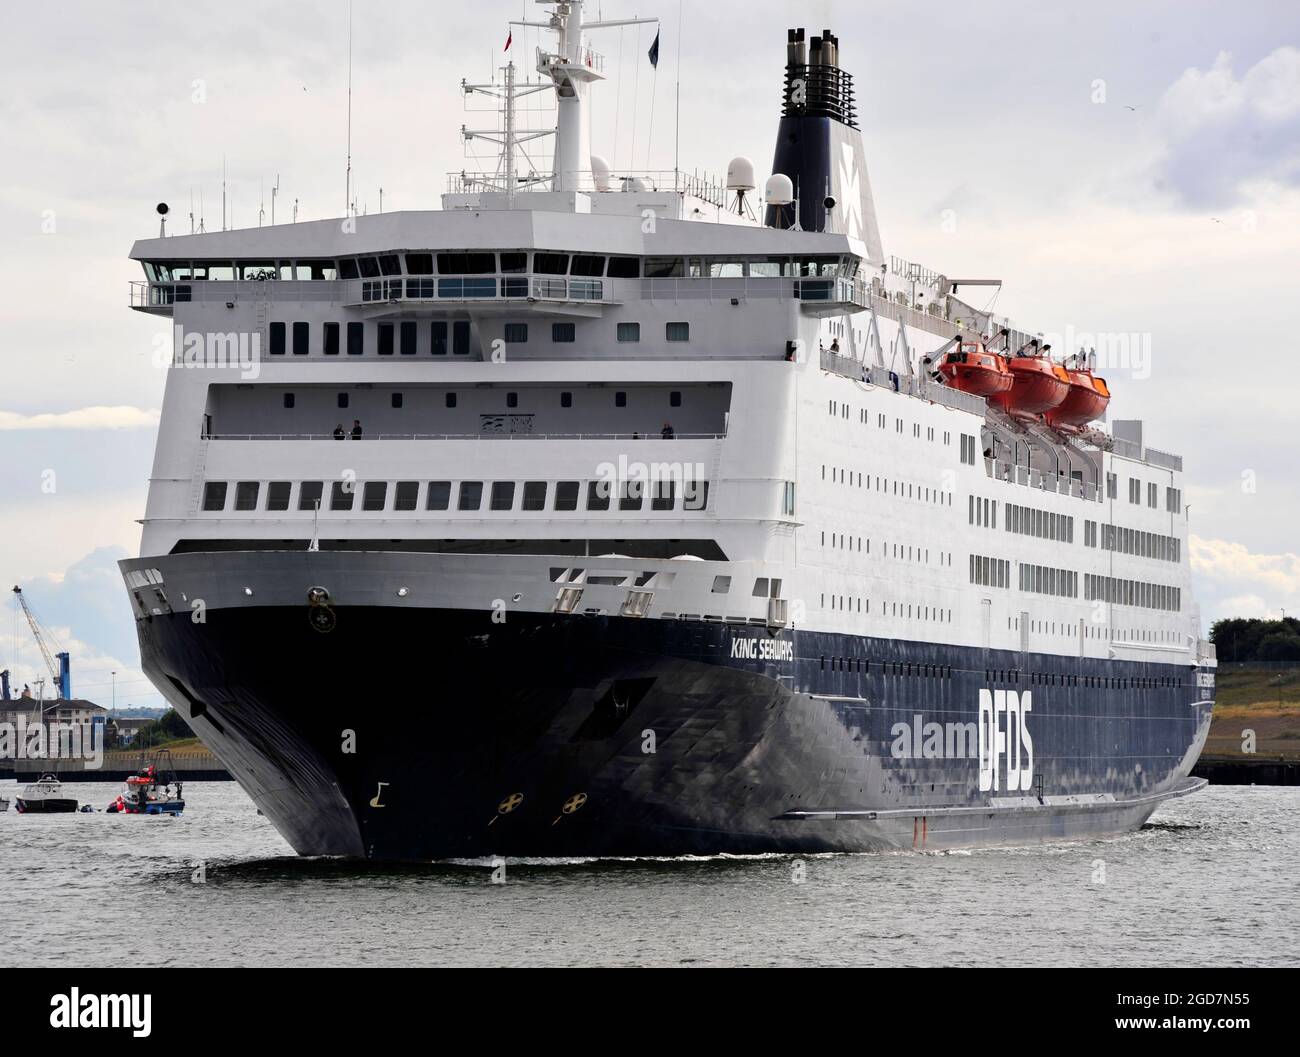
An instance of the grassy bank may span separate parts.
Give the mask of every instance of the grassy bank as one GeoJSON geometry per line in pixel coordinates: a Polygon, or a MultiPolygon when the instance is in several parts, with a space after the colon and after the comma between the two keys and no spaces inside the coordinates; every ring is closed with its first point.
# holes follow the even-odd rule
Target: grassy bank
{"type": "Polygon", "coordinates": [[[1255,755],[1300,760],[1300,667],[1282,667],[1248,666],[1221,666],[1216,679],[1217,689],[1215,714],[1204,753],[1218,755],[1242,755],[1246,730],[1255,732],[1255,755]]]}

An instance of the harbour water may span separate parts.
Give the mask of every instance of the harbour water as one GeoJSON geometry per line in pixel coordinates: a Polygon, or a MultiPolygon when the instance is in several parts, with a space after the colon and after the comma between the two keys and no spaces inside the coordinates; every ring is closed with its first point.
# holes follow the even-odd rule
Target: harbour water
{"type": "Polygon", "coordinates": [[[4,964],[87,965],[724,965],[1193,966],[1300,965],[1300,788],[1218,787],[1166,804],[1140,832],[1107,841],[968,853],[735,858],[684,860],[507,862],[499,885],[489,862],[383,867],[297,858],[235,783],[188,784],[186,815],[174,820],[102,814],[119,787],[116,783],[72,784],[73,795],[98,813],[41,817],[0,814],[0,957],[4,964]]]}

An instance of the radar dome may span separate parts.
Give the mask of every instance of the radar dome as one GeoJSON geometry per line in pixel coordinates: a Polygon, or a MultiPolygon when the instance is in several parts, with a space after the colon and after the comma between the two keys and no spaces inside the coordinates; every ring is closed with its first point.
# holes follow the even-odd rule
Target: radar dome
{"type": "Polygon", "coordinates": [[[611,167],[609,162],[601,156],[592,155],[590,160],[595,189],[600,192],[610,191],[611,187],[611,167]]]}
{"type": "Polygon", "coordinates": [[[726,176],[726,189],[734,191],[750,191],[756,188],[753,162],[748,158],[741,156],[732,159],[728,164],[726,176]]]}
{"type": "Polygon", "coordinates": [[[783,206],[791,204],[794,199],[792,180],[786,175],[779,172],[769,177],[765,186],[765,200],[770,205],[783,206]]]}

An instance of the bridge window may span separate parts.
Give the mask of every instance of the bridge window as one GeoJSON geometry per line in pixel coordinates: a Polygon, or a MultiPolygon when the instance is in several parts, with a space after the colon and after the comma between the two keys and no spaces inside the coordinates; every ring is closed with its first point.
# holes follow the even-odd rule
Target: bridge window
{"type": "Polygon", "coordinates": [[[572,264],[570,272],[573,276],[599,277],[603,275],[605,266],[605,256],[577,254],[572,257],[572,264]]]}
{"type": "Polygon", "coordinates": [[[500,257],[500,271],[504,273],[522,273],[528,271],[528,252],[501,252],[500,257]]]}
{"type": "Polygon", "coordinates": [[[336,481],[332,483],[330,509],[334,511],[352,511],[354,504],[355,483],[351,481],[336,481]]]}
{"type": "Polygon", "coordinates": [[[569,254],[539,252],[534,254],[533,271],[538,274],[563,275],[568,273],[569,254]]]}
{"type": "Polygon", "coordinates": [[[531,481],[524,484],[522,503],[522,509],[526,511],[542,511],[546,509],[547,481],[531,481]]]}
{"type": "Polygon", "coordinates": [[[365,482],[363,493],[363,511],[382,511],[386,506],[387,482],[373,482],[365,482]]]}
{"type": "Polygon", "coordinates": [[[587,510],[605,511],[610,509],[611,490],[611,483],[607,480],[588,482],[587,510]]]}
{"type": "Polygon", "coordinates": [[[514,505],[515,482],[494,482],[491,487],[490,498],[490,509],[494,511],[507,511],[512,510],[514,505]]]}
{"type": "Polygon", "coordinates": [[[623,483],[620,488],[619,509],[626,511],[637,511],[642,510],[644,490],[644,481],[629,481],[623,483]]]}
{"type": "Polygon", "coordinates": [[[394,511],[414,511],[417,505],[419,486],[419,482],[413,481],[398,481],[395,488],[394,511]]]}
{"type": "Polygon", "coordinates": [[[268,484],[267,502],[266,509],[270,511],[285,511],[289,509],[290,496],[292,487],[291,482],[283,481],[273,481],[268,484]]]}
{"type": "Polygon", "coordinates": [[[460,485],[458,499],[458,509],[464,511],[478,511],[481,507],[483,487],[482,482],[472,481],[463,481],[460,485]]]}
{"type": "Polygon", "coordinates": [[[429,253],[406,253],[406,270],[409,275],[433,275],[433,255],[429,253]]]}
{"type": "Polygon", "coordinates": [[[646,278],[679,278],[685,276],[685,267],[683,258],[667,257],[647,257],[645,261],[644,272],[646,278]]]}
{"type": "Polygon", "coordinates": [[[429,483],[426,499],[426,510],[447,510],[449,506],[451,484],[447,481],[433,481],[429,483]]]}
{"type": "Polygon", "coordinates": [[[321,501],[323,493],[323,481],[304,481],[300,486],[298,507],[299,511],[307,511],[314,510],[321,501]]]}
{"type": "Polygon", "coordinates": [[[640,274],[640,259],[635,257],[609,257],[607,276],[613,278],[638,278],[640,274]]]}
{"type": "Polygon", "coordinates": [[[219,511],[224,510],[227,493],[227,482],[210,481],[205,483],[203,505],[203,511],[219,511]]]}
{"type": "Polygon", "coordinates": [[[672,511],[675,507],[675,481],[658,481],[653,484],[651,509],[662,511],[672,511]]]}
{"type": "Polygon", "coordinates": [[[490,274],[496,271],[496,259],[493,253],[475,252],[477,253],[437,253],[438,272],[443,275],[490,274]]]}
{"type": "Polygon", "coordinates": [[[561,481],[556,484],[555,501],[555,511],[576,511],[578,502],[579,482],[573,481],[561,481]]]}

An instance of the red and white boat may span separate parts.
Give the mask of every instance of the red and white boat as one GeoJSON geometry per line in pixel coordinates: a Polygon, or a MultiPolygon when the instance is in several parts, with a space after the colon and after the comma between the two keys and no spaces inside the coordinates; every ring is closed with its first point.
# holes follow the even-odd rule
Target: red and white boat
{"type": "Polygon", "coordinates": [[[991,402],[1010,414],[1022,416],[1037,416],[1057,407],[1065,400],[1070,388],[1069,376],[1064,368],[1054,363],[1046,353],[1047,347],[1040,351],[1035,348],[1035,352],[1017,354],[1009,359],[1008,367],[1013,379],[1013,384],[1009,391],[992,397],[991,402]]]}
{"type": "Polygon", "coordinates": [[[958,349],[944,355],[936,369],[948,386],[977,396],[988,397],[1004,393],[1011,389],[1014,379],[1008,368],[1006,358],[1000,354],[989,351],[983,343],[978,341],[961,341],[958,349]]]}

